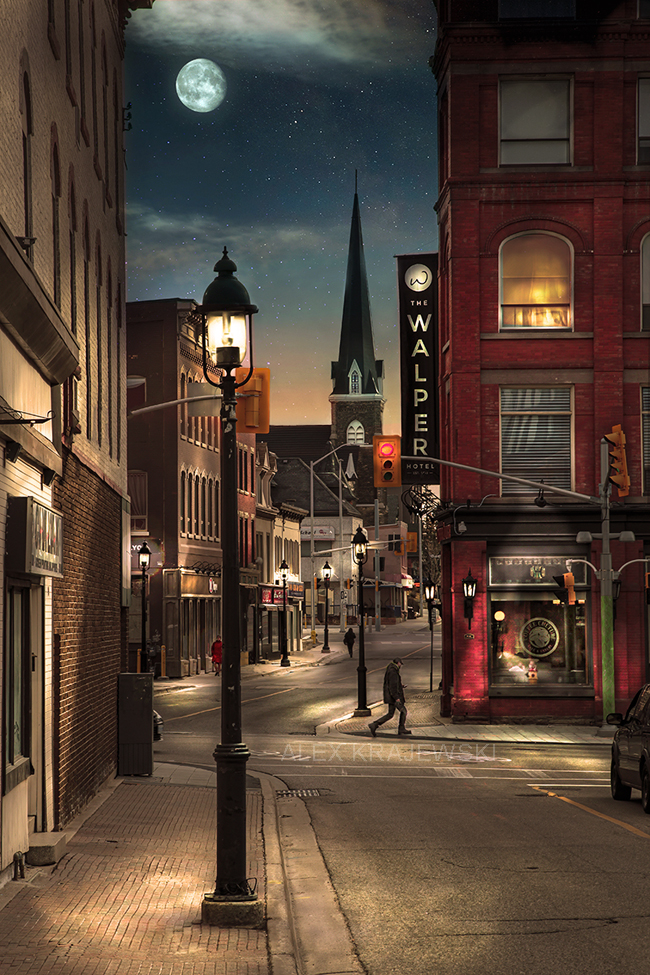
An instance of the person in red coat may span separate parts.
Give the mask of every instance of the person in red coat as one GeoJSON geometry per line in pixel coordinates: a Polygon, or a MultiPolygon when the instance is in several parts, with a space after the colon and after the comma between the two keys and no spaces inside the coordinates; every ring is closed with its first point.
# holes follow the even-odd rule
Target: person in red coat
{"type": "Polygon", "coordinates": [[[214,669],[216,675],[220,675],[222,660],[223,646],[221,638],[218,635],[212,645],[211,652],[214,669]]]}

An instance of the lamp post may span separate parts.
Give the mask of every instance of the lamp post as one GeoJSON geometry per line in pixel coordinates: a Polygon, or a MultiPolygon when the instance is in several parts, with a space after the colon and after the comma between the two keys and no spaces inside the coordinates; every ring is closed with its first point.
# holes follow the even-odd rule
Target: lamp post
{"type": "Polygon", "coordinates": [[[328,613],[329,607],[328,603],[329,589],[332,569],[328,562],[325,563],[322,569],[322,576],[325,586],[325,610],[324,633],[324,640],[321,652],[324,653],[329,653],[330,649],[328,641],[329,637],[328,620],[328,613]]]}
{"type": "Polygon", "coordinates": [[[428,578],[424,588],[424,593],[427,605],[430,634],[430,692],[433,692],[433,613],[435,598],[435,587],[431,579],[428,578]]]}
{"type": "Polygon", "coordinates": [[[282,581],[283,593],[283,622],[282,645],[282,655],[280,665],[284,667],[290,666],[290,660],[288,655],[287,624],[286,586],[289,566],[284,558],[280,566],[280,572],[282,581]]]}
{"type": "Polygon", "coordinates": [[[360,525],[352,539],[352,551],[353,559],[358,567],[358,600],[359,622],[359,662],[357,670],[358,676],[358,707],[354,712],[354,716],[366,716],[371,715],[371,710],[367,707],[364,627],[363,582],[362,568],[368,557],[368,538],[360,525]]]}
{"type": "Polygon", "coordinates": [[[147,584],[147,572],[150,562],[151,552],[145,540],[139,550],[138,557],[142,575],[141,586],[142,605],[141,608],[141,636],[140,669],[141,672],[146,672],[148,667],[147,646],[147,584]]]}
{"type": "Polygon", "coordinates": [[[247,290],[233,274],[237,269],[224,248],[223,257],[214,265],[217,276],[205,291],[202,304],[197,310],[200,316],[204,376],[207,382],[221,390],[221,451],[222,597],[223,608],[222,631],[223,651],[221,693],[221,740],[216,746],[214,754],[217,770],[217,874],[214,893],[205,895],[202,912],[203,921],[214,924],[249,924],[261,909],[255,892],[256,880],[251,884],[247,878],[246,829],[246,764],[250,753],[241,739],[241,630],[238,534],[238,474],[236,428],[236,389],[249,379],[253,369],[252,340],[252,316],[259,310],[251,303],[247,290]],[[248,341],[251,347],[250,370],[243,383],[236,383],[235,370],[244,363],[248,341]],[[215,365],[222,373],[217,381],[213,378],[215,365]]]}

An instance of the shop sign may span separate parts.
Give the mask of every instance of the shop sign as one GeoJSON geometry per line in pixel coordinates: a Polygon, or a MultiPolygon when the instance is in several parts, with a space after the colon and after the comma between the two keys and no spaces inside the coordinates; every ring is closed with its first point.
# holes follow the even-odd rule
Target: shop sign
{"type": "MultiPolygon", "coordinates": [[[[329,525],[315,525],[313,535],[314,540],[332,540],[336,538],[336,533],[334,527],[329,525]]],[[[308,541],[312,539],[311,525],[301,525],[300,533],[301,541],[308,541]]]]}
{"type": "Polygon", "coordinates": [[[13,497],[7,499],[6,571],[35,575],[63,578],[63,518],[62,514],[42,504],[32,497],[13,497]]]}
{"type": "MultiPolygon", "coordinates": [[[[489,557],[489,582],[491,586],[511,585],[519,587],[524,586],[556,586],[554,576],[567,573],[566,558],[572,556],[561,556],[557,555],[545,556],[515,556],[489,557]]],[[[572,571],[574,575],[576,585],[585,585],[585,568],[584,563],[572,563],[572,571]]]]}
{"type": "Polygon", "coordinates": [[[400,344],[402,451],[402,483],[407,484],[424,484],[439,483],[439,466],[425,459],[438,456],[438,379],[437,374],[438,352],[438,300],[437,285],[438,253],[399,255],[397,261],[400,344]],[[410,457],[417,457],[418,461],[406,460],[410,457]]]}

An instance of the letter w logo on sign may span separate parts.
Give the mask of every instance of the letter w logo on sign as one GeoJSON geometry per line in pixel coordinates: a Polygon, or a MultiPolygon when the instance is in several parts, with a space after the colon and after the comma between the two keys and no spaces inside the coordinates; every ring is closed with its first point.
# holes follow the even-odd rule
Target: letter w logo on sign
{"type": "Polygon", "coordinates": [[[417,332],[421,328],[423,332],[427,332],[431,321],[431,317],[430,313],[425,320],[422,315],[417,315],[415,322],[410,314],[407,317],[413,332],[417,332]]]}

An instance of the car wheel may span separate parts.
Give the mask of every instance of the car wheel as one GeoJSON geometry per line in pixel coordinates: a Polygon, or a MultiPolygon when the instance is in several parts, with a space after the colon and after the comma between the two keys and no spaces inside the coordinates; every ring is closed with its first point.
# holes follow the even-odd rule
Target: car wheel
{"type": "MultiPolygon", "coordinates": [[[[611,795],[614,800],[625,801],[630,799],[631,795],[631,787],[624,785],[621,781],[618,772],[618,767],[615,758],[612,758],[610,779],[611,787],[611,795]]],[[[648,787],[650,790],[650,778],[648,781],[648,787]]]]}
{"type": "Polygon", "coordinates": [[[646,814],[650,814],[650,773],[647,766],[645,764],[642,769],[641,784],[641,803],[643,809],[646,814]]]}

